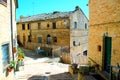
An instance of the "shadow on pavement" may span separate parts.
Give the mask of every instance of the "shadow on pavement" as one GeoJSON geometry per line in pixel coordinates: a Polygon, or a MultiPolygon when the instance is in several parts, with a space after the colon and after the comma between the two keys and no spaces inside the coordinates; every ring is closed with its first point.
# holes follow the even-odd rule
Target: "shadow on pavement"
{"type": "Polygon", "coordinates": [[[29,57],[35,60],[39,58],[44,58],[45,57],[52,58],[52,56],[46,56],[46,54],[42,53],[37,54],[35,51],[22,48],[22,49],[25,53],[25,57],[29,57]]]}
{"type": "Polygon", "coordinates": [[[50,75],[50,72],[46,72],[46,74],[44,75],[36,75],[32,76],[27,80],[74,80],[70,74],[71,73],[66,72],[58,74],[52,75],[50,75]]]}

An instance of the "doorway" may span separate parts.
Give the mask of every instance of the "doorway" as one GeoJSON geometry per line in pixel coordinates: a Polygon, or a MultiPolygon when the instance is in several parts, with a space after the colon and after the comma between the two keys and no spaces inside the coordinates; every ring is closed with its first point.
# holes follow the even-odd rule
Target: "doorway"
{"type": "Polygon", "coordinates": [[[104,40],[104,70],[108,72],[109,73],[110,72],[111,58],[111,54],[112,42],[112,38],[110,37],[105,37],[104,40]]]}
{"type": "Polygon", "coordinates": [[[48,34],[47,37],[47,44],[50,44],[51,42],[50,38],[52,37],[48,34]]]}

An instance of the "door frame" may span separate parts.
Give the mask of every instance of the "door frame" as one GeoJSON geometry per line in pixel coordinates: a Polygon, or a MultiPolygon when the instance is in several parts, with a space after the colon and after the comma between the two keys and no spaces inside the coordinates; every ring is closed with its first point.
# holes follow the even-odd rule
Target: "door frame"
{"type": "Polygon", "coordinates": [[[107,71],[109,73],[111,71],[107,70],[106,66],[107,68],[107,64],[105,63],[109,63],[108,68],[111,64],[111,55],[112,47],[112,37],[104,36],[103,39],[103,58],[102,62],[103,60],[102,65],[103,65],[102,70],[107,71]],[[107,39],[111,39],[110,41],[110,45],[109,48],[110,46],[110,51],[107,52],[106,47],[109,45],[106,45],[106,41],[107,39]],[[110,61],[108,62],[106,62],[106,56],[109,55],[110,53],[110,60],[109,58],[110,61]],[[109,52],[110,52],[109,54],[105,54],[109,52]]]}

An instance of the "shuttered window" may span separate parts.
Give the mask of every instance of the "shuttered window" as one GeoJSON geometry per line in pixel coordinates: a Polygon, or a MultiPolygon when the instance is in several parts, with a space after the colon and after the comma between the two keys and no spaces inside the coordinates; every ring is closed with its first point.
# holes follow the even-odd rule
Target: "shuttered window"
{"type": "Polygon", "coordinates": [[[4,44],[6,45],[2,45],[2,58],[3,66],[6,66],[9,62],[9,44],[4,44]]]}

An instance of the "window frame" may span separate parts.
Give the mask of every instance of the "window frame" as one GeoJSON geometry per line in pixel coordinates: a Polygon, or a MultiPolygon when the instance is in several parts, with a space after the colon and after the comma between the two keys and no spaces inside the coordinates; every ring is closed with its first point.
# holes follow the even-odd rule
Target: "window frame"
{"type": "Polygon", "coordinates": [[[38,43],[42,43],[42,37],[39,37],[38,38],[38,43]],[[41,40],[39,40],[39,38],[41,38],[41,40]]]}
{"type": "Polygon", "coordinates": [[[76,41],[73,41],[73,46],[76,46],[76,41]]]}
{"type": "Polygon", "coordinates": [[[87,29],[87,23],[85,23],[85,29],[87,29]]]}
{"type": "Polygon", "coordinates": [[[3,59],[4,54],[3,56],[3,50],[2,53],[2,58],[3,68],[3,72],[5,72],[7,68],[10,64],[10,46],[9,42],[5,42],[7,43],[3,43],[1,46],[1,48],[6,45],[8,45],[8,57],[7,55],[8,63],[6,64],[4,64],[3,59]]]}
{"type": "Polygon", "coordinates": [[[77,29],[77,22],[75,20],[74,25],[74,29],[77,29]]]}
{"type": "Polygon", "coordinates": [[[65,26],[66,24],[67,26],[67,20],[65,18],[63,22],[65,26]]]}
{"type": "Polygon", "coordinates": [[[47,44],[51,44],[51,37],[48,33],[47,38],[47,44]]]}
{"type": "Polygon", "coordinates": [[[2,5],[7,6],[7,0],[0,0],[0,4],[4,4],[2,5]]]}
{"type": "Polygon", "coordinates": [[[28,42],[31,42],[31,37],[32,36],[28,35],[28,42]]]}
{"type": "Polygon", "coordinates": [[[22,24],[22,30],[25,30],[25,24],[22,24]],[[23,25],[24,25],[24,26],[23,27],[23,25]]]}
{"type": "Polygon", "coordinates": [[[30,30],[30,23],[27,24],[27,29],[30,30]]]}
{"type": "Polygon", "coordinates": [[[53,29],[56,29],[56,22],[54,22],[52,23],[53,29]]]}
{"type": "Polygon", "coordinates": [[[53,42],[57,43],[57,37],[53,37],[53,42]]]}
{"type": "Polygon", "coordinates": [[[51,25],[47,24],[47,28],[51,27],[49,26],[51,25]]]}
{"type": "Polygon", "coordinates": [[[38,23],[38,29],[41,29],[41,23],[38,23]]]}

